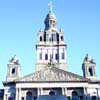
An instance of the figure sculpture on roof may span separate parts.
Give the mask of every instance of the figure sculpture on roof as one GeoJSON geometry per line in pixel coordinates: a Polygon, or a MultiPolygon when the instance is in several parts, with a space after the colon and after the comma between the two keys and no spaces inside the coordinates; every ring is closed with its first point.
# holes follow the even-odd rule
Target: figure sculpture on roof
{"type": "Polygon", "coordinates": [[[12,57],[9,61],[10,63],[19,64],[19,61],[17,57],[16,56],[15,54],[14,57],[12,57]]]}

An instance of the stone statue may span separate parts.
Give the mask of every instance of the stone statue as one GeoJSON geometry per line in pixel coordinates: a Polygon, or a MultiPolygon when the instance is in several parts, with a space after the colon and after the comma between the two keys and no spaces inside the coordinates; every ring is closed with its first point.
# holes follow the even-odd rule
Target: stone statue
{"type": "Polygon", "coordinates": [[[16,56],[15,54],[14,57],[12,57],[9,61],[10,63],[19,64],[19,61],[17,57],[16,56]]]}

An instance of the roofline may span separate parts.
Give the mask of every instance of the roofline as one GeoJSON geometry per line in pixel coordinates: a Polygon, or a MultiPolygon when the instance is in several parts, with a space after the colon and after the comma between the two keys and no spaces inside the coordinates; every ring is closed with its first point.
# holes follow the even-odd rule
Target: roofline
{"type": "Polygon", "coordinates": [[[100,85],[100,81],[91,81],[88,83],[93,84],[98,84],[99,83],[100,85]]]}
{"type": "MultiPolygon", "coordinates": [[[[54,47],[59,46],[66,46],[67,48],[67,44],[56,44],[58,45],[55,44],[53,45],[54,47]]],[[[48,47],[46,46],[51,47],[50,45],[46,44],[47,45],[40,44],[36,44],[36,48],[37,46],[41,46],[48,47]]]]}
{"type": "Polygon", "coordinates": [[[78,83],[82,82],[83,83],[84,82],[85,83],[89,81],[16,81],[16,83],[57,83],[55,82],[60,83],[67,83],[65,82],[72,83],[73,82],[78,83]]]}
{"type": "Polygon", "coordinates": [[[75,80],[76,81],[72,80],[74,81],[17,81],[7,82],[3,82],[4,87],[6,85],[12,85],[13,83],[13,85],[17,83],[67,83],[65,82],[70,83],[74,83],[72,82],[77,83],[81,83],[79,82],[84,83],[97,84],[99,83],[100,85],[100,81],[93,81],[87,80],[89,81],[84,80],[80,81],[82,80],[79,81],[75,80]]]}
{"type": "Polygon", "coordinates": [[[11,82],[4,81],[3,83],[4,87],[6,85],[13,85],[11,84],[15,85],[17,83],[15,81],[11,81],[11,82]]]}

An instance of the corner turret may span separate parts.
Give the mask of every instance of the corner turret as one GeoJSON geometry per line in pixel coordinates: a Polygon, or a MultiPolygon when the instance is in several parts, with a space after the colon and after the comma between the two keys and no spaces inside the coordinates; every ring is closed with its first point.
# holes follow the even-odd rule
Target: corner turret
{"type": "Polygon", "coordinates": [[[21,66],[20,66],[18,58],[17,58],[15,54],[14,57],[12,57],[9,61],[8,68],[7,79],[8,83],[9,81],[13,81],[19,77],[20,77],[20,74],[21,66]]]}
{"type": "Polygon", "coordinates": [[[85,57],[82,65],[83,75],[85,78],[88,78],[92,80],[96,80],[97,79],[96,72],[96,63],[95,63],[93,58],[89,57],[87,53],[87,55],[85,57]]]}

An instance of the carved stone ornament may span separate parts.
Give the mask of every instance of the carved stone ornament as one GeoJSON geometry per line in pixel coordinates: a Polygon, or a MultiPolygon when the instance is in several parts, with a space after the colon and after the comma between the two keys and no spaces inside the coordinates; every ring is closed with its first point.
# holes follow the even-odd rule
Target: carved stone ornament
{"type": "Polygon", "coordinates": [[[87,81],[89,80],[85,78],[76,74],[74,74],[70,72],[59,69],[55,67],[47,67],[46,69],[39,71],[36,72],[26,76],[18,80],[15,81],[23,81],[21,82],[25,81],[24,82],[30,81],[28,82],[33,81],[40,81],[38,82],[43,81],[87,81]]]}

